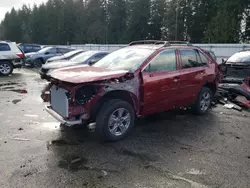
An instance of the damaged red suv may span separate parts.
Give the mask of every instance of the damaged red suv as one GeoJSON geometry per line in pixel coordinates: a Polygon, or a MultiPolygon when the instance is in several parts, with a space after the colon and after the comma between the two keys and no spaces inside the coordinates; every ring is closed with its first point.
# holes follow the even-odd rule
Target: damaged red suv
{"type": "Polygon", "coordinates": [[[50,85],[48,86],[50,106],[46,106],[46,110],[54,117],[61,122],[69,126],[84,124],[95,124],[97,132],[107,140],[115,141],[124,138],[131,131],[136,117],[144,116],[173,109],[191,106],[197,114],[205,114],[210,108],[213,96],[217,89],[218,81],[218,66],[215,61],[206,54],[203,50],[188,43],[184,42],[152,41],[139,41],[130,43],[127,47],[118,50],[108,55],[93,66],[81,66],[58,69],[49,74],[50,85]]]}

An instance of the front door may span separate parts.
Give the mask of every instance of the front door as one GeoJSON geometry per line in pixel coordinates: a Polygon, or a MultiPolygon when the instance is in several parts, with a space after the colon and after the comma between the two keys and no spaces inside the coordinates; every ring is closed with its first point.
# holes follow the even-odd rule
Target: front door
{"type": "Polygon", "coordinates": [[[176,50],[172,49],[168,49],[161,52],[154,58],[151,61],[145,68],[142,73],[143,83],[143,106],[142,115],[146,115],[148,114],[155,113],[167,110],[175,107],[176,100],[180,94],[178,91],[180,74],[178,70],[176,54],[176,50]]]}

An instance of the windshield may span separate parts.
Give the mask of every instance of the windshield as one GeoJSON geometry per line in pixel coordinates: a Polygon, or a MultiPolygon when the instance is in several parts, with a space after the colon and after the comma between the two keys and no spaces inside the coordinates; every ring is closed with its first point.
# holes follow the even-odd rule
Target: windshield
{"type": "Polygon", "coordinates": [[[38,53],[44,53],[53,48],[51,47],[46,47],[38,51],[38,53]]]}
{"type": "Polygon", "coordinates": [[[137,70],[142,63],[155,51],[153,49],[149,49],[127,48],[123,48],[121,49],[116,51],[108,55],[99,61],[93,66],[96,67],[100,67],[109,69],[114,70],[124,70],[133,71],[137,70]]]}
{"type": "Polygon", "coordinates": [[[93,51],[86,51],[88,52],[84,52],[70,59],[70,61],[80,62],[84,62],[85,61],[95,54],[97,52],[93,51]]]}
{"type": "Polygon", "coordinates": [[[82,52],[78,50],[73,50],[75,51],[71,51],[63,55],[63,56],[67,58],[73,56],[74,55],[76,55],[82,52]]]}
{"type": "Polygon", "coordinates": [[[245,63],[250,63],[250,52],[248,51],[244,51],[246,52],[239,52],[230,57],[227,61],[227,62],[231,63],[235,62],[236,63],[244,62],[245,63]]]}

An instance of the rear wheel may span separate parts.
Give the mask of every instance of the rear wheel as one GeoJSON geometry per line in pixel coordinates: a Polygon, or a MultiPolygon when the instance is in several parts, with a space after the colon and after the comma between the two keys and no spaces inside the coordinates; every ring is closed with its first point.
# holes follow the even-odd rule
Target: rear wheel
{"type": "Polygon", "coordinates": [[[194,109],[195,113],[199,114],[201,115],[206,113],[211,107],[213,96],[212,92],[209,88],[205,87],[201,87],[203,88],[201,89],[196,102],[194,106],[194,109]]]}
{"type": "Polygon", "coordinates": [[[105,140],[112,141],[117,141],[122,139],[128,135],[128,134],[131,130],[134,124],[135,116],[135,115],[134,111],[132,107],[128,102],[118,99],[114,99],[105,103],[102,107],[97,116],[96,121],[96,128],[100,136],[101,135],[105,140]]]}
{"type": "Polygon", "coordinates": [[[40,59],[36,59],[34,62],[34,67],[38,67],[39,68],[43,65],[43,61],[40,59]]]}
{"type": "Polygon", "coordinates": [[[8,61],[1,61],[0,64],[0,75],[5,76],[6,76],[10,75],[13,71],[13,65],[8,61]]]}

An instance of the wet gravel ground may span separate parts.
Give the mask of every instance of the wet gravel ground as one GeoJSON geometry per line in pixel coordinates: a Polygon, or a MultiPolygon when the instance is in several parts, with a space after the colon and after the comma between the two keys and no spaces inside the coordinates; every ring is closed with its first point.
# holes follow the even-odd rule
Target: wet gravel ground
{"type": "Polygon", "coordinates": [[[183,188],[224,187],[235,187],[240,188],[250,187],[250,113],[226,109],[221,106],[212,109],[210,113],[202,117],[193,115],[188,112],[169,112],[137,120],[135,128],[128,138],[116,143],[100,143],[94,133],[83,129],[71,129],[63,127],[45,112],[43,108],[44,104],[40,98],[41,91],[47,82],[41,81],[38,74],[30,69],[14,70],[14,74],[8,77],[0,77],[0,168],[0,188],[19,188],[71,188],[75,187],[88,188],[161,188],[168,187],[172,188],[179,187],[183,188]]]}

